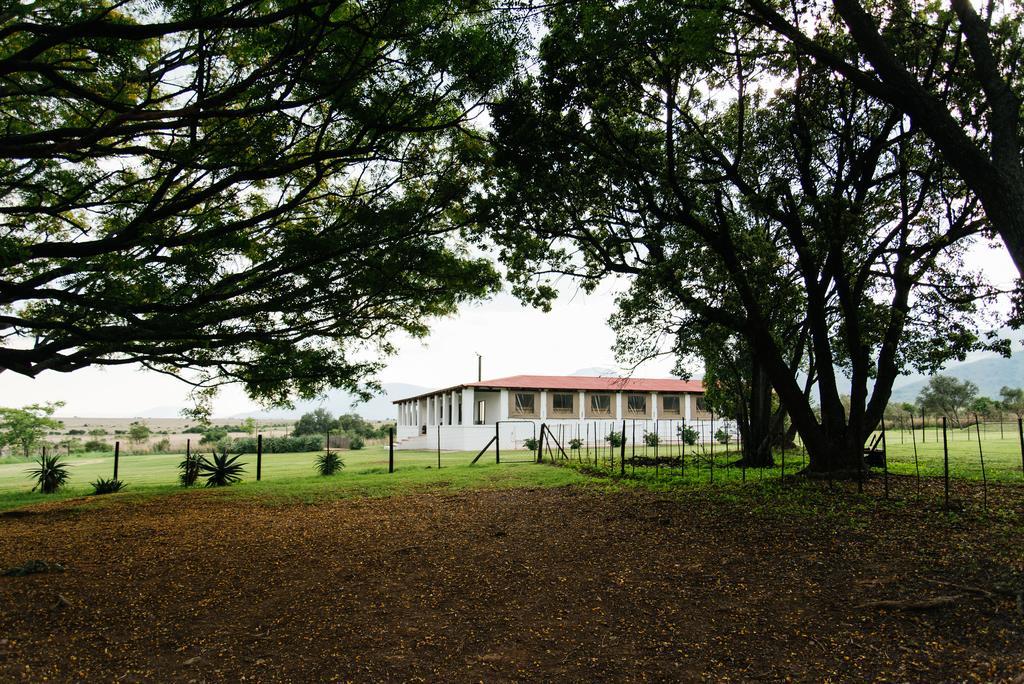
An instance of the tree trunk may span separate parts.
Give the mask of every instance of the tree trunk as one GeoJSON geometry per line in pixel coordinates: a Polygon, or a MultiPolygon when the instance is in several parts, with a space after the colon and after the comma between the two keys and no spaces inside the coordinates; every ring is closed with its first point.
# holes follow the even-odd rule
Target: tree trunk
{"type": "Polygon", "coordinates": [[[774,465],[772,453],[772,438],[774,422],[772,412],[772,387],[766,371],[754,357],[752,363],[748,397],[744,401],[748,408],[746,415],[740,426],[743,433],[743,456],[740,464],[749,467],[770,467],[774,465]]]}

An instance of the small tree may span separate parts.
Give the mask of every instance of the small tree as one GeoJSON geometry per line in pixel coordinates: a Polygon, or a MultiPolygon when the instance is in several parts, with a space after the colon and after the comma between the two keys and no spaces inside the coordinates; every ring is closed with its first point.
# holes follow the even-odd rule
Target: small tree
{"type": "Polygon", "coordinates": [[[146,424],[138,422],[132,422],[128,432],[128,438],[135,448],[136,450],[142,444],[148,441],[152,431],[146,424]]]}
{"type": "Polygon", "coordinates": [[[6,408],[0,407],[0,448],[7,446],[17,447],[21,450],[25,458],[29,457],[32,449],[46,434],[50,430],[62,427],[63,423],[51,417],[57,409],[65,405],[63,401],[43,404],[33,404],[20,408],[6,408]]]}
{"type": "Polygon", "coordinates": [[[677,430],[680,438],[686,445],[691,446],[695,445],[699,437],[698,431],[690,425],[683,425],[677,430]]]}
{"type": "Polygon", "coordinates": [[[931,413],[945,416],[951,420],[957,428],[962,427],[961,415],[967,411],[977,395],[978,387],[972,382],[966,380],[962,381],[954,377],[940,374],[931,377],[927,386],[921,390],[917,400],[918,406],[931,413]]]}
{"type": "Polygon", "coordinates": [[[339,422],[325,408],[319,408],[314,411],[302,415],[293,428],[292,434],[296,436],[315,434],[325,434],[339,429],[339,422]]]}
{"type": "Polygon", "coordinates": [[[726,446],[730,443],[732,436],[727,430],[723,428],[719,428],[715,433],[714,437],[717,442],[726,446]]]}
{"type": "Polygon", "coordinates": [[[613,447],[621,447],[623,443],[623,434],[620,432],[611,431],[606,437],[605,440],[613,447]]]}
{"type": "Polygon", "coordinates": [[[1000,405],[1007,411],[1013,412],[1018,419],[1024,418],[1024,389],[1020,388],[1012,388],[1004,385],[999,391],[1001,399],[1000,405]]]}
{"type": "Polygon", "coordinates": [[[243,422],[241,426],[243,430],[246,434],[251,436],[255,435],[257,428],[257,424],[254,418],[248,416],[243,422]]]}
{"type": "Polygon", "coordinates": [[[660,438],[657,433],[647,432],[644,437],[644,442],[646,446],[653,447],[660,443],[660,438]]]}

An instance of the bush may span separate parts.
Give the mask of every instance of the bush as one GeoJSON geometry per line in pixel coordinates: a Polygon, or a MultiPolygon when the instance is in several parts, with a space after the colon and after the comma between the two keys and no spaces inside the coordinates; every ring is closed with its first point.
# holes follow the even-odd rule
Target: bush
{"type": "Polygon", "coordinates": [[[568,443],[570,450],[580,450],[582,447],[583,441],[579,438],[571,438],[568,443]]]}
{"type": "Polygon", "coordinates": [[[201,456],[199,466],[201,475],[206,476],[206,487],[224,487],[241,481],[241,475],[244,471],[245,463],[236,463],[241,454],[229,457],[226,450],[218,454],[214,451],[211,461],[201,456]]]}
{"type": "Polygon", "coordinates": [[[163,438],[153,444],[151,448],[154,453],[166,453],[170,451],[170,440],[167,438],[163,438]]]}
{"type": "Polygon", "coordinates": [[[691,446],[696,444],[699,437],[699,434],[697,430],[690,426],[681,426],[678,431],[680,437],[685,444],[691,446]]]}
{"type": "Polygon", "coordinates": [[[720,443],[724,445],[728,445],[732,437],[732,436],[725,428],[721,428],[715,432],[714,438],[720,443]]]}
{"type": "Polygon", "coordinates": [[[30,470],[29,475],[37,482],[32,491],[38,489],[44,494],[55,493],[65,485],[70,475],[68,467],[59,455],[51,455],[47,456],[41,456],[36,461],[37,468],[30,470]]]}
{"type": "Polygon", "coordinates": [[[222,427],[216,426],[212,426],[204,429],[200,440],[200,444],[218,444],[224,441],[228,436],[228,431],[222,427]]]}
{"type": "Polygon", "coordinates": [[[646,433],[644,437],[644,442],[647,446],[652,447],[657,446],[660,442],[660,436],[656,433],[646,433]]]}
{"type": "Polygon", "coordinates": [[[606,436],[605,441],[609,442],[612,447],[621,447],[623,443],[623,436],[621,432],[612,431],[606,436]]]}
{"type": "Polygon", "coordinates": [[[353,435],[350,439],[350,450],[360,450],[364,448],[365,444],[364,438],[358,435],[353,435]]]}
{"type": "Polygon", "coordinates": [[[80,429],[69,429],[67,432],[68,435],[85,435],[87,431],[80,429]]]}
{"type": "Polygon", "coordinates": [[[183,487],[190,487],[194,485],[199,477],[200,471],[201,457],[197,454],[190,454],[178,465],[179,473],[179,481],[183,487]]]}
{"type": "Polygon", "coordinates": [[[524,439],[523,444],[526,449],[532,452],[536,452],[538,448],[538,440],[532,437],[524,439]]]}
{"type": "MultiPolygon", "coordinates": [[[[323,450],[324,440],[321,435],[305,435],[303,436],[286,436],[264,437],[263,442],[263,453],[280,453],[311,452],[323,450]]],[[[255,453],[257,449],[257,439],[253,437],[246,437],[232,440],[228,448],[232,451],[243,453],[255,453]]]]}
{"type": "Polygon", "coordinates": [[[98,478],[95,482],[91,483],[94,490],[92,495],[100,495],[114,493],[118,492],[125,488],[125,484],[120,480],[111,478],[111,479],[98,478]]]}
{"type": "Polygon", "coordinates": [[[329,476],[334,474],[345,467],[343,461],[336,452],[324,452],[317,457],[316,464],[318,473],[322,476],[329,476]]]}
{"type": "Polygon", "coordinates": [[[93,439],[85,442],[83,446],[84,450],[88,452],[107,452],[112,450],[112,446],[104,440],[93,439]]]}

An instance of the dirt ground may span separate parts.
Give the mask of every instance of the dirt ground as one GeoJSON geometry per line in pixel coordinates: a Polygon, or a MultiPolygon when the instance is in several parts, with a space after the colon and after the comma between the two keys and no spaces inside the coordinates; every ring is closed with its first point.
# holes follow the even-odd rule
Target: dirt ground
{"type": "Polygon", "coordinates": [[[66,571],[0,578],[0,680],[5,681],[419,681],[613,680],[1024,681],[1024,620],[1011,599],[978,591],[1024,578],[1022,540],[1000,530],[1013,529],[978,517],[927,527],[938,515],[914,514],[913,525],[892,511],[842,532],[808,518],[710,502],[699,495],[676,497],[646,493],[598,493],[585,488],[414,495],[276,507],[198,492],[76,511],[65,506],[0,516],[0,569],[38,559],[65,565],[66,571]],[[937,607],[887,608],[872,602],[937,600],[937,607]]]}

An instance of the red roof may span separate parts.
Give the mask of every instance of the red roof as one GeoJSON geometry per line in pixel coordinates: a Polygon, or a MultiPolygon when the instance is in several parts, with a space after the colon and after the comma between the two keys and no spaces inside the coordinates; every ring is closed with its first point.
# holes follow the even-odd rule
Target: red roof
{"type": "Polygon", "coordinates": [[[675,379],[660,379],[581,376],[516,375],[492,380],[468,383],[424,393],[415,396],[397,400],[393,402],[406,401],[422,397],[469,388],[551,390],[565,390],[681,393],[704,393],[702,381],[690,381],[675,379]]]}

